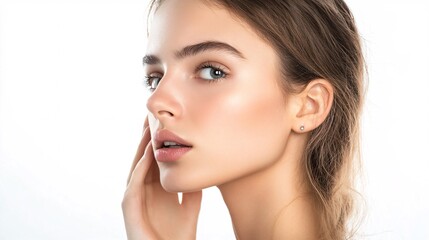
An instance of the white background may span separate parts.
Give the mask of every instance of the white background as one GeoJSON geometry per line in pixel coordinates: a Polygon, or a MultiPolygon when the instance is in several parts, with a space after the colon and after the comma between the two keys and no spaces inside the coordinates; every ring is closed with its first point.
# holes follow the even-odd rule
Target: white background
{"type": "MultiPolygon", "coordinates": [[[[145,47],[145,14],[147,1],[91,0],[68,1],[64,0],[50,1],[0,0],[0,239],[126,239],[120,205],[130,164],[141,135],[142,124],[146,113],[145,103],[148,93],[142,84],[143,75],[141,62],[145,47]]],[[[357,20],[364,41],[369,69],[369,85],[364,113],[362,142],[364,168],[363,183],[366,202],[366,218],[361,229],[362,239],[429,239],[429,159],[428,155],[429,143],[429,4],[424,0],[403,1],[383,0],[347,0],[357,20]]],[[[197,239],[234,239],[227,211],[217,190],[213,188],[205,191],[197,239]]]]}

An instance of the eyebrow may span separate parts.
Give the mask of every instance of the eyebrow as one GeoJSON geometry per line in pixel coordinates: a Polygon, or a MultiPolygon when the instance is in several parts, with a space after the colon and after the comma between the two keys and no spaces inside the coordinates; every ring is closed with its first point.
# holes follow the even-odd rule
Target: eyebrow
{"type": "MultiPolygon", "coordinates": [[[[183,59],[183,58],[196,55],[206,51],[221,51],[229,53],[241,59],[245,59],[242,53],[235,48],[228,44],[223,42],[215,41],[206,41],[203,42],[187,46],[183,48],[175,53],[175,57],[178,59],[183,59]]],[[[158,64],[162,61],[157,56],[153,55],[147,55],[143,57],[143,65],[153,65],[158,64]]]]}

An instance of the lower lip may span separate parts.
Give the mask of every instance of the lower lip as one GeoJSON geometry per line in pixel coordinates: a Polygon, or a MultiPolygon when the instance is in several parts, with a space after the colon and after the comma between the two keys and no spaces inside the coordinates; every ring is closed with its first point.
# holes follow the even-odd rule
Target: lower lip
{"type": "Polygon", "coordinates": [[[177,161],[186,153],[190,150],[191,150],[191,147],[185,147],[181,148],[165,148],[157,149],[155,152],[155,159],[160,162],[173,162],[177,161]]]}

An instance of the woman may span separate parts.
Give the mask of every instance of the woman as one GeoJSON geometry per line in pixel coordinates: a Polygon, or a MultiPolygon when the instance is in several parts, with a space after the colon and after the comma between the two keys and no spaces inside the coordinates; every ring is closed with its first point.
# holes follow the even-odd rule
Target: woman
{"type": "Polygon", "coordinates": [[[230,212],[237,239],[344,239],[351,236],[347,225],[353,206],[352,190],[353,184],[353,158],[358,147],[359,118],[362,101],[363,60],[359,38],[352,15],[343,0],[155,0],[151,4],[152,17],[149,24],[147,54],[143,59],[148,86],[152,93],[147,103],[149,114],[142,139],[133,164],[122,206],[128,239],[195,239],[202,189],[212,186],[218,186],[230,212]],[[176,192],[183,192],[182,204],[178,200],[176,192]]]}

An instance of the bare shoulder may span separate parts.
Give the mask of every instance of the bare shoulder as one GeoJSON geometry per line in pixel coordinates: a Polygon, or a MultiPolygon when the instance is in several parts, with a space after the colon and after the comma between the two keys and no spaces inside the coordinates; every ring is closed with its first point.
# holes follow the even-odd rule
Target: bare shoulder
{"type": "Polygon", "coordinates": [[[307,198],[301,197],[303,198],[298,198],[284,208],[279,215],[275,224],[273,228],[273,240],[283,240],[287,239],[300,240],[315,240],[320,239],[319,219],[318,214],[318,209],[313,199],[309,197],[307,198]]]}

